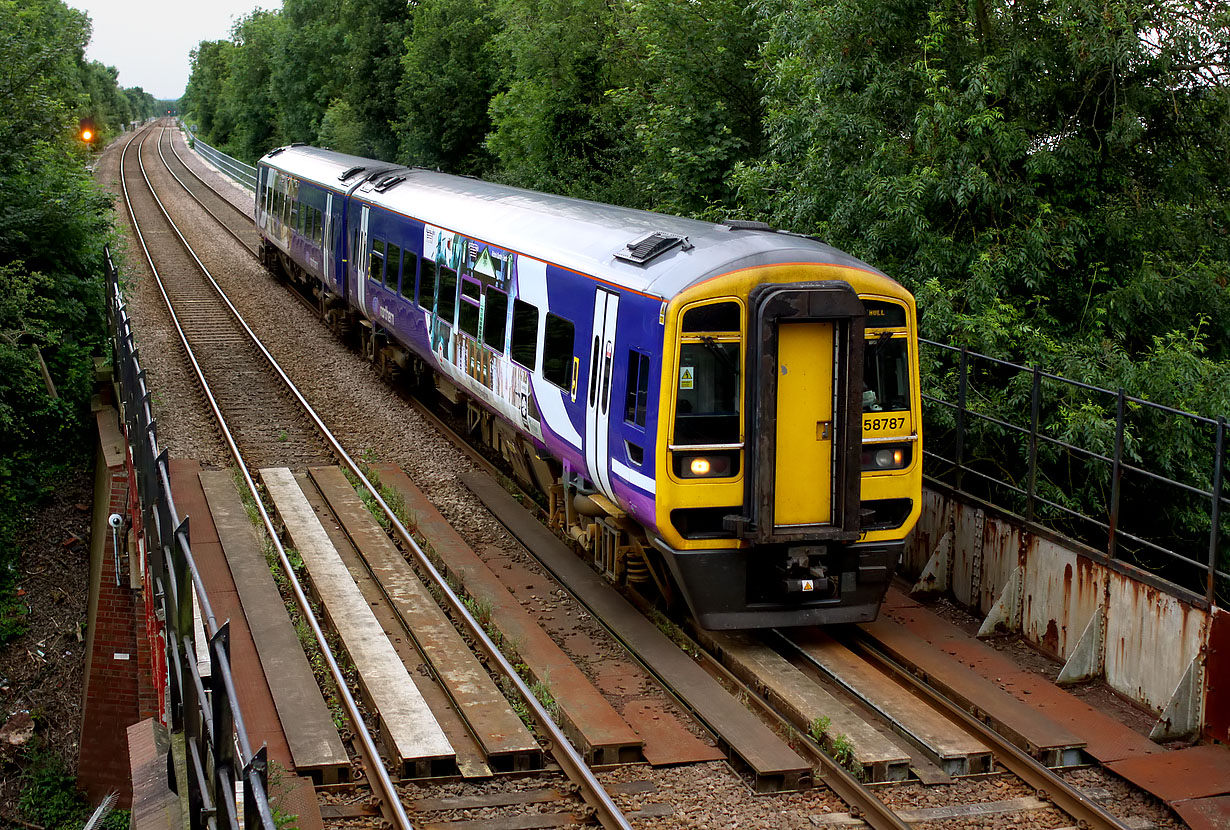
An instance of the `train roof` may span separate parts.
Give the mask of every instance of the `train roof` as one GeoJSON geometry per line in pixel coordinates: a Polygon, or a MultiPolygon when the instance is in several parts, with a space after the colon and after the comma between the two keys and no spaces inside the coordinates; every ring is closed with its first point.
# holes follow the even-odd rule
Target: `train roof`
{"type": "Polygon", "coordinates": [[[853,267],[885,278],[886,289],[897,284],[877,269],[823,242],[749,223],[717,224],[521,189],[419,168],[409,168],[310,147],[293,145],[265,156],[262,162],[336,190],[349,190],[353,183],[337,180],[343,172],[364,165],[366,181],[353,193],[359,199],[496,246],[584,273],[631,289],[668,299],[699,281],[744,268],[784,263],[811,262],[853,267]],[[384,188],[395,175],[403,179],[384,188]]]}

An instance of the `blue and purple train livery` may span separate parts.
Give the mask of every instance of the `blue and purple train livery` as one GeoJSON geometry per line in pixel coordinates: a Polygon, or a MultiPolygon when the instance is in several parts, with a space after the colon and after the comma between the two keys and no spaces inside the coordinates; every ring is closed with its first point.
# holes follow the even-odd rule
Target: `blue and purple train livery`
{"type": "Polygon", "coordinates": [[[686,601],[701,626],[722,629],[873,620],[920,507],[921,455],[915,306],[911,295],[885,274],[821,242],[746,222],[713,224],[523,190],[296,145],[272,151],[259,162],[256,219],[265,263],[311,292],[328,324],[341,334],[357,334],[365,352],[384,372],[429,379],[465,415],[472,431],[508,461],[518,478],[549,495],[552,523],[576,540],[608,577],[686,601]]]}

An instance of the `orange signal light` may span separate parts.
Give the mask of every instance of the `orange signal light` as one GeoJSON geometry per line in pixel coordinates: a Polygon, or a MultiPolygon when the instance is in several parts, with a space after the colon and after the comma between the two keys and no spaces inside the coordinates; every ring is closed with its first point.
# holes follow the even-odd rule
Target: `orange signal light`
{"type": "Polygon", "coordinates": [[[81,136],[82,140],[88,143],[92,141],[94,137],[93,131],[86,129],[82,131],[81,136]]]}

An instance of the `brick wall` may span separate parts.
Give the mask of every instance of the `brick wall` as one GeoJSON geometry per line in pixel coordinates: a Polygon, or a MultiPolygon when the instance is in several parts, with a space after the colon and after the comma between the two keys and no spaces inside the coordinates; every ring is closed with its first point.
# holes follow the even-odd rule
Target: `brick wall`
{"type": "Polygon", "coordinates": [[[120,807],[126,808],[132,803],[127,728],[158,709],[157,689],[153,683],[151,637],[148,630],[144,591],[130,587],[128,537],[139,538],[141,516],[135,490],[131,457],[119,426],[116,411],[109,408],[98,412],[100,445],[93,529],[91,595],[87,665],[78,766],[78,784],[93,802],[112,790],[120,793],[120,807]],[[115,512],[124,517],[124,526],[113,536],[107,517],[115,512]],[[117,584],[116,546],[112,539],[118,541],[119,563],[117,584]]]}

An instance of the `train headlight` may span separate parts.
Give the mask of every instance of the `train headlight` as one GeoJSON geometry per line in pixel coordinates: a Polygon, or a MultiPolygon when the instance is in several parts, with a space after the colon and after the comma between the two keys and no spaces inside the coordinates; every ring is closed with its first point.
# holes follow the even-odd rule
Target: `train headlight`
{"type": "Polygon", "coordinates": [[[682,478],[713,478],[730,477],[738,474],[739,462],[739,455],[737,451],[717,451],[706,453],[704,455],[688,453],[674,453],[674,467],[676,475],[682,478]]]}
{"type": "Polygon", "coordinates": [[[863,471],[868,472],[904,469],[911,462],[910,446],[905,446],[894,446],[864,447],[861,456],[861,466],[863,471]]]}

